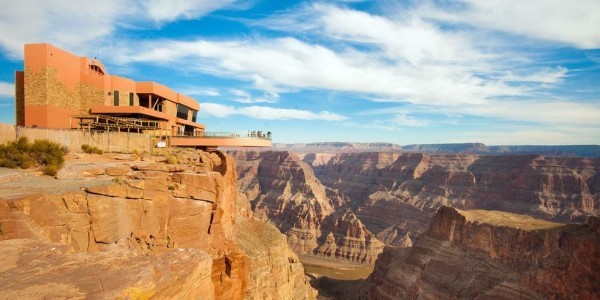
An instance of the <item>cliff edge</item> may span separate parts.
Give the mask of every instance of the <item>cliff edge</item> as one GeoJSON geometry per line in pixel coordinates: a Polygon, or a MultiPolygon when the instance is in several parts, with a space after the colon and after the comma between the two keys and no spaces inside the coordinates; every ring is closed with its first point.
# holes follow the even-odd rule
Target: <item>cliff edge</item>
{"type": "Polygon", "coordinates": [[[412,248],[386,247],[377,260],[374,272],[367,280],[361,297],[365,299],[464,299],[561,299],[565,298],[594,299],[600,292],[600,234],[599,219],[591,216],[585,224],[561,224],[535,219],[528,216],[496,211],[473,210],[469,211],[443,206],[438,209],[427,230],[415,243],[412,248]]]}
{"type": "MultiPolygon", "coordinates": [[[[221,152],[211,153],[189,150],[175,150],[179,164],[166,164],[164,156],[147,156],[141,159],[131,155],[97,155],[71,154],[64,167],[54,179],[31,170],[0,170],[0,254],[3,263],[0,269],[0,288],[4,297],[13,298],[122,298],[145,299],[151,298],[222,299],[263,299],[251,296],[258,282],[269,281],[276,285],[287,285],[290,277],[258,273],[251,269],[260,254],[243,250],[236,236],[244,235],[245,227],[238,224],[238,200],[235,165],[231,157],[221,152]]],[[[305,284],[305,300],[316,297],[306,282],[298,280],[297,285],[305,284]]],[[[288,257],[283,253],[274,253],[278,260],[289,262],[288,257]]],[[[302,267],[296,263],[294,277],[299,273],[304,276],[302,267]]]]}

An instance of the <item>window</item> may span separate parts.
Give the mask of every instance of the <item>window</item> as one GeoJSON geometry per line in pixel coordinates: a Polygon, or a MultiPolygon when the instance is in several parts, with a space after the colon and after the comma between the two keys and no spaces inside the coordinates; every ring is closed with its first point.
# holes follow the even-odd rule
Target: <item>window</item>
{"type": "Polygon", "coordinates": [[[134,94],[130,92],[129,95],[129,106],[134,106],[134,94]]]}
{"type": "Polygon", "coordinates": [[[187,120],[188,116],[188,113],[189,109],[187,106],[179,104],[177,104],[177,118],[183,119],[187,120]]]}
{"type": "Polygon", "coordinates": [[[192,116],[192,122],[196,122],[197,115],[198,111],[194,110],[192,116]]]}
{"type": "Polygon", "coordinates": [[[114,94],[114,106],[119,106],[119,91],[117,90],[115,90],[113,96],[114,94]]]}

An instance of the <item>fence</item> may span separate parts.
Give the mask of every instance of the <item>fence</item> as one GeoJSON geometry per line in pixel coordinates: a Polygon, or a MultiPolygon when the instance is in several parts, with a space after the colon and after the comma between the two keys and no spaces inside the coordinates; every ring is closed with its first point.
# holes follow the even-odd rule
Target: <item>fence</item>
{"type": "Polygon", "coordinates": [[[38,139],[47,139],[64,146],[72,152],[81,152],[81,145],[86,144],[97,147],[107,152],[132,152],[134,149],[140,152],[147,151],[151,153],[154,141],[151,135],[139,133],[115,132],[90,132],[82,130],[54,129],[31,128],[25,127],[16,127],[6,124],[0,124],[0,142],[12,141],[21,137],[26,137],[31,141],[38,139]],[[11,130],[8,126],[12,127],[12,132],[11,130]]]}
{"type": "Polygon", "coordinates": [[[16,135],[15,126],[10,124],[0,123],[0,144],[15,140],[16,135]]]}

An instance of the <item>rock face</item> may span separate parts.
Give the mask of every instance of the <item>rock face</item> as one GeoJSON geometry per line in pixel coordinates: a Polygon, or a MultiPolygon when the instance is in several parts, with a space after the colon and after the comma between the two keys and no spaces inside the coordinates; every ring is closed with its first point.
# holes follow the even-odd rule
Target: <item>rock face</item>
{"type": "Polygon", "coordinates": [[[304,273],[304,269],[297,256],[287,244],[285,236],[274,227],[266,222],[241,217],[236,224],[238,245],[250,256],[250,278],[256,278],[250,281],[244,299],[315,299],[318,292],[309,285],[308,278],[304,273]]]}
{"type": "Polygon", "coordinates": [[[289,244],[296,253],[343,259],[355,262],[372,264],[383,248],[383,244],[371,233],[349,208],[347,198],[340,195],[339,191],[323,186],[315,176],[311,168],[296,155],[286,152],[248,152],[236,151],[231,153],[237,162],[239,188],[247,197],[256,216],[271,220],[287,236],[289,244]]]}
{"type": "Polygon", "coordinates": [[[361,297],[367,299],[455,299],[459,298],[474,299],[562,299],[566,298],[593,299],[600,293],[600,250],[600,223],[598,217],[590,217],[586,224],[564,225],[504,212],[479,210],[463,211],[443,205],[432,220],[428,229],[417,241],[412,248],[387,247],[377,261],[374,272],[367,280],[361,297]]]}
{"type": "Polygon", "coordinates": [[[329,154],[344,153],[375,152],[415,152],[431,154],[504,154],[508,155],[523,154],[536,154],[548,156],[598,157],[600,157],[600,145],[511,145],[489,146],[482,143],[428,144],[417,144],[400,146],[400,145],[388,143],[359,143],[331,142],[329,143],[287,144],[273,144],[273,150],[282,151],[288,151],[303,155],[313,153],[325,153],[329,154]]]}
{"type": "MultiPolygon", "coordinates": [[[[233,159],[221,152],[213,153],[190,151],[178,155],[185,157],[186,164],[172,165],[150,161],[110,161],[100,156],[84,161],[67,163],[68,168],[58,175],[59,180],[26,174],[0,185],[0,244],[3,265],[0,269],[0,287],[15,298],[30,297],[52,297],[55,290],[60,296],[114,298],[147,298],[154,295],[160,298],[242,299],[256,282],[268,279],[259,276],[249,277],[252,258],[237,243],[236,237],[243,228],[236,228],[237,197],[235,165],[233,159]]],[[[288,278],[268,278],[274,285],[288,283],[288,278]]]]}
{"type": "Polygon", "coordinates": [[[396,230],[399,237],[407,234],[413,239],[426,230],[428,220],[441,205],[449,205],[462,209],[480,209],[499,210],[529,215],[558,222],[583,221],[589,216],[599,216],[600,192],[600,159],[560,157],[545,157],[538,155],[486,156],[449,154],[443,155],[430,155],[419,153],[341,153],[331,158],[326,165],[313,166],[315,174],[325,186],[338,190],[341,195],[348,197],[357,216],[372,233],[379,234],[385,231],[396,230]]]}
{"type": "Polygon", "coordinates": [[[96,252],[69,253],[69,246],[24,239],[12,239],[0,241],[3,265],[0,271],[1,277],[0,288],[3,292],[1,299],[80,299],[87,298],[128,299],[147,299],[151,297],[166,299],[215,299],[213,282],[211,278],[212,258],[205,252],[192,249],[182,249],[178,251],[168,251],[153,255],[142,255],[127,249],[114,249],[96,252]]]}
{"type": "Polygon", "coordinates": [[[403,148],[399,145],[388,143],[359,143],[337,142],[323,142],[321,143],[316,143],[280,144],[273,144],[273,150],[280,151],[288,151],[300,154],[311,153],[336,153],[343,152],[347,153],[364,152],[398,152],[403,148]]]}

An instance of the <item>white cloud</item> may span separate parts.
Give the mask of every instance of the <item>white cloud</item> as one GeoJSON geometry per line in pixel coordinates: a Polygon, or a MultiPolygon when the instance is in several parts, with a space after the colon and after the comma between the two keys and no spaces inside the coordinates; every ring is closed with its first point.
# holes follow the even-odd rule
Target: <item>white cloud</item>
{"type": "Polygon", "coordinates": [[[398,113],[392,118],[391,123],[399,126],[416,127],[420,127],[428,125],[428,121],[424,119],[418,119],[409,115],[410,114],[404,113],[398,113]]]}
{"type": "Polygon", "coordinates": [[[567,76],[568,69],[562,67],[558,67],[554,69],[549,68],[534,73],[524,74],[517,74],[512,71],[509,71],[504,75],[500,78],[504,81],[513,82],[526,82],[549,83],[555,83],[560,82],[563,78],[567,76]]]}
{"type": "Polygon", "coordinates": [[[526,1],[518,0],[460,0],[453,3],[460,8],[453,10],[448,10],[448,5],[442,8],[430,6],[421,9],[420,13],[441,20],[468,24],[521,35],[533,38],[568,44],[581,48],[589,49],[600,48],[600,1],[594,0],[580,0],[576,1],[564,0],[530,0],[526,1]]]}
{"type": "Polygon", "coordinates": [[[451,108],[448,112],[500,118],[510,120],[532,122],[539,124],[543,124],[559,126],[563,124],[590,126],[600,126],[600,108],[598,105],[573,102],[557,101],[526,101],[507,100],[503,101],[492,101],[488,105],[476,106],[466,106],[457,111],[451,108]]]}
{"type": "Polygon", "coordinates": [[[415,124],[429,125],[428,123],[440,124],[444,123],[457,123],[456,120],[465,116],[472,116],[530,123],[547,126],[559,129],[564,126],[577,126],[600,127],[600,107],[593,102],[587,103],[571,102],[556,100],[503,100],[491,100],[483,105],[445,106],[409,106],[393,107],[364,111],[361,115],[391,115],[390,124],[400,116],[400,121],[410,124],[413,118],[408,115],[408,111],[422,115],[428,115],[428,117],[414,120],[415,124]],[[449,120],[442,121],[443,117],[449,120]]]}
{"type": "Polygon", "coordinates": [[[391,64],[385,59],[373,53],[352,50],[336,52],[321,45],[309,44],[293,38],[279,38],[277,39],[258,39],[238,41],[215,41],[199,40],[190,42],[165,40],[132,46],[129,52],[125,52],[118,58],[120,62],[134,62],[157,63],[166,62],[188,66],[192,61],[203,72],[209,72],[218,76],[231,77],[256,83],[260,77],[260,85],[268,87],[266,92],[271,93],[288,89],[323,89],[359,93],[365,95],[375,95],[396,101],[438,105],[442,104],[451,105],[482,103],[488,97],[518,95],[523,92],[522,88],[508,85],[502,81],[485,79],[479,77],[459,66],[427,64],[416,67],[391,64]],[[145,51],[139,49],[151,49],[145,51]]]}
{"type": "Polygon", "coordinates": [[[141,46],[137,44],[118,58],[120,62],[171,63],[178,62],[187,67],[192,60],[197,71],[253,83],[253,88],[265,92],[265,97],[239,97],[234,99],[242,103],[275,102],[279,99],[279,94],[290,90],[319,89],[355,93],[374,101],[401,102],[438,106],[488,105],[491,99],[517,96],[521,97],[561,83],[569,70],[560,66],[550,67],[533,72],[526,69],[514,69],[517,64],[523,68],[524,58],[504,49],[494,52],[487,48],[482,50],[480,38],[469,31],[449,30],[420,17],[417,11],[404,13],[396,18],[381,16],[325,4],[311,4],[295,12],[290,12],[260,21],[246,21],[253,25],[259,25],[292,33],[300,28],[319,38],[333,39],[335,46],[327,47],[328,43],[314,44],[290,37],[280,38],[248,38],[239,40],[217,41],[204,40],[188,41],[165,40],[148,42],[141,46]]]}
{"type": "Polygon", "coordinates": [[[220,9],[229,5],[233,4],[236,0],[222,0],[218,1],[204,0],[140,0],[139,2],[144,9],[139,12],[142,13],[146,11],[148,16],[153,20],[157,22],[173,21],[180,18],[187,19],[191,19],[199,17],[213,11],[220,9]]]}
{"type": "Polygon", "coordinates": [[[0,81],[0,97],[13,97],[15,94],[15,88],[13,83],[9,82],[4,82],[0,81]]]}
{"type": "Polygon", "coordinates": [[[198,96],[202,97],[206,96],[213,97],[219,96],[221,95],[218,89],[208,87],[188,86],[185,86],[174,89],[186,95],[193,96],[198,96]]]}
{"type": "Polygon", "coordinates": [[[461,133],[460,140],[476,140],[487,145],[569,145],[596,144],[600,137],[599,131],[596,129],[573,127],[562,128],[557,130],[553,128],[511,128],[504,131],[476,131],[461,133]]]}
{"type": "Polygon", "coordinates": [[[278,120],[313,120],[336,121],[346,120],[344,116],[326,111],[316,112],[305,110],[276,108],[261,106],[236,107],[213,103],[202,103],[201,108],[202,112],[217,117],[228,117],[234,115],[240,115],[255,119],[278,120]]]}
{"type": "Polygon", "coordinates": [[[278,102],[279,94],[266,92],[261,96],[255,97],[250,93],[246,91],[238,89],[232,89],[231,92],[235,97],[233,100],[234,101],[247,104],[254,103],[274,103],[278,102]]]}
{"type": "Polygon", "coordinates": [[[10,57],[19,58],[23,56],[23,45],[29,43],[37,43],[50,42],[68,49],[77,48],[88,42],[101,38],[113,32],[115,26],[122,11],[128,11],[124,1],[115,0],[97,1],[74,1],[52,0],[47,1],[24,0],[10,2],[4,1],[0,8],[0,46],[5,49],[10,57]]]}
{"type": "Polygon", "coordinates": [[[79,53],[97,53],[99,47],[109,48],[116,40],[116,32],[119,27],[146,26],[150,23],[155,25],[181,18],[196,18],[215,10],[230,6],[234,1],[203,0],[199,1],[143,0],[93,0],[83,1],[49,0],[42,1],[34,0],[21,0],[17,1],[3,1],[0,5],[0,47],[12,58],[22,58],[23,52],[23,45],[29,43],[51,43],[65,49],[79,53]]]}

